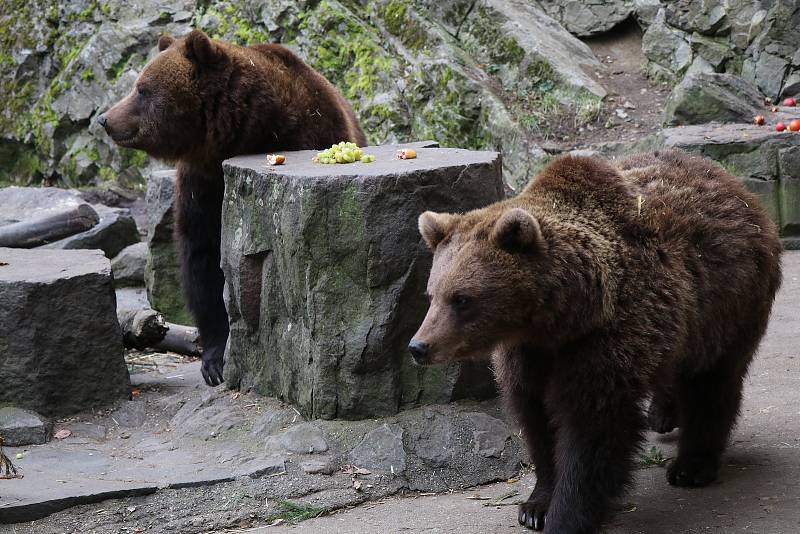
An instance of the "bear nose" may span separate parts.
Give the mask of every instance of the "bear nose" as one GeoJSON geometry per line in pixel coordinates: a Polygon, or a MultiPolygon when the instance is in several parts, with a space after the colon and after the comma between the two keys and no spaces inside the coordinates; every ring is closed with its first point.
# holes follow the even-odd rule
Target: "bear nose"
{"type": "Polygon", "coordinates": [[[429,359],[429,348],[428,344],[420,341],[415,340],[411,340],[408,346],[409,350],[414,361],[419,364],[427,363],[429,359]]]}
{"type": "Polygon", "coordinates": [[[97,117],[97,122],[104,128],[106,128],[108,120],[107,119],[104,115],[101,115],[97,117]]]}

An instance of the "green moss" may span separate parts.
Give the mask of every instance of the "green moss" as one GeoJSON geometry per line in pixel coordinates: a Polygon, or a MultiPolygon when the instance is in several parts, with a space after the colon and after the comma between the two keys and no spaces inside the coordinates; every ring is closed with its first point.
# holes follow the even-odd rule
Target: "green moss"
{"type": "Polygon", "coordinates": [[[343,6],[324,0],[318,4],[313,17],[308,17],[301,25],[300,32],[321,37],[315,40],[316,48],[309,53],[308,61],[318,70],[344,92],[346,97],[354,102],[374,95],[381,80],[390,75],[394,60],[378,43],[382,42],[379,36],[353,16],[348,14],[343,6]]]}
{"type": "Polygon", "coordinates": [[[87,82],[95,79],[95,75],[94,71],[92,67],[89,67],[83,70],[82,70],[79,76],[79,77],[82,81],[87,82]]]}
{"type": "Polygon", "coordinates": [[[490,63],[517,65],[525,58],[525,51],[520,47],[515,38],[507,34],[501,26],[495,22],[498,18],[488,11],[486,7],[479,5],[472,11],[461,32],[467,31],[461,41],[465,49],[474,54],[480,59],[486,59],[490,63]]]}
{"type": "Polygon", "coordinates": [[[427,41],[428,37],[421,24],[417,19],[408,15],[406,3],[394,0],[381,7],[379,11],[379,15],[384,21],[385,27],[388,32],[393,35],[400,38],[404,46],[413,50],[418,50],[423,48],[427,41]]]}
{"type": "Polygon", "coordinates": [[[120,148],[121,160],[121,165],[122,171],[129,168],[140,169],[146,165],[148,158],[146,152],[140,150],[124,148],[120,148]]]}
{"type": "Polygon", "coordinates": [[[213,6],[199,6],[196,16],[198,23],[202,20],[203,15],[213,16],[218,20],[219,24],[210,34],[212,38],[225,39],[231,40],[239,44],[246,45],[269,42],[269,34],[263,26],[251,23],[243,14],[242,8],[229,2],[221,2],[213,6]]]}
{"type": "Polygon", "coordinates": [[[31,182],[40,175],[42,163],[37,153],[33,147],[24,144],[12,142],[0,142],[0,184],[12,184],[23,185],[31,182]]]}

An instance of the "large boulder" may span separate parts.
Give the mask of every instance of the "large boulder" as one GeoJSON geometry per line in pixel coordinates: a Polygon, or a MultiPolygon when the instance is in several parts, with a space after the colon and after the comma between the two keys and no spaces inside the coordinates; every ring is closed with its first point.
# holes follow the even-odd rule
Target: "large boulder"
{"type": "Polygon", "coordinates": [[[552,17],[560,23],[571,33],[578,36],[585,37],[608,31],[627,19],[634,13],[634,0],[614,0],[608,1],[586,0],[538,0],[539,5],[552,17]]]}
{"type": "Polygon", "coordinates": [[[736,75],[717,73],[704,73],[700,72],[688,75],[674,88],[665,105],[664,125],[683,125],[700,124],[714,121],[721,122],[735,122],[746,123],[751,122],[754,116],[765,113],[764,97],[753,84],[736,75]]]}
{"type": "Polygon", "coordinates": [[[174,206],[176,171],[171,170],[153,172],[148,179],[146,199],[147,211],[147,239],[148,253],[144,277],[148,298],[152,308],[162,313],[168,321],[176,324],[193,325],[193,319],[186,306],[181,286],[179,261],[174,238],[174,206]]]}
{"type": "Polygon", "coordinates": [[[235,157],[224,164],[226,188],[223,210],[222,264],[226,279],[226,296],[231,328],[226,365],[227,382],[294,402],[307,417],[354,419],[394,413],[407,404],[447,402],[460,397],[494,395],[493,379],[486,363],[456,363],[439,367],[421,368],[413,366],[405,347],[424,316],[427,305],[423,296],[432,259],[417,230],[417,216],[425,210],[464,211],[477,208],[501,199],[504,193],[498,153],[451,149],[419,148],[417,160],[396,160],[394,146],[367,148],[378,160],[371,164],[325,165],[312,163],[313,151],[286,153],[287,165],[267,168],[263,156],[235,157]]]}
{"type": "Polygon", "coordinates": [[[128,372],[123,358],[122,335],[117,321],[109,260],[98,250],[32,250],[0,248],[0,385],[0,404],[7,403],[34,410],[46,416],[64,416],[94,407],[108,405],[128,396],[130,392],[128,372]]]}

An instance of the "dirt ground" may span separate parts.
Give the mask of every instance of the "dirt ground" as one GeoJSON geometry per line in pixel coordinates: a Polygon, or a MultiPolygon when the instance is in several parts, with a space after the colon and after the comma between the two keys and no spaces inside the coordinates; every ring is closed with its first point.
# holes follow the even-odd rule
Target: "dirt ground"
{"type": "MultiPolygon", "coordinates": [[[[784,256],[784,283],[776,301],[769,328],[746,384],[745,399],[739,423],[724,459],[720,479],[709,487],[700,489],[675,488],[666,483],[664,467],[652,466],[637,471],[635,487],[606,531],[610,534],[725,533],[741,532],[779,534],[795,534],[800,531],[800,252],[787,252],[784,256]]],[[[528,474],[519,481],[503,482],[477,488],[466,492],[408,498],[391,498],[303,522],[295,526],[281,526],[255,530],[261,534],[285,532],[295,534],[416,532],[473,534],[525,532],[517,523],[516,502],[525,498],[535,482],[535,474],[528,474]]],[[[675,456],[677,431],[663,436],[650,434],[645,450],[655,447],[667,458],[675,456]]]]}
{"type": "Polygon", "coordinates": [[[641,46],[643,32],[634,21],[630,20],[618,26],[611,32],[584,40],[601,63],[603,68],[588,73],[609,91],[603,103],[603,109],[596,121],[577,127],[569,121],[549,125],[552,131],[546,138],[536,139],[545,151],[555,153],[586,147],[596,143],[613,142],[632,142],[661,129],[661,118],[665,102],[671,90],[669,86],[654,83],[647,79],[641,68],[643,58],[641,46]]]}

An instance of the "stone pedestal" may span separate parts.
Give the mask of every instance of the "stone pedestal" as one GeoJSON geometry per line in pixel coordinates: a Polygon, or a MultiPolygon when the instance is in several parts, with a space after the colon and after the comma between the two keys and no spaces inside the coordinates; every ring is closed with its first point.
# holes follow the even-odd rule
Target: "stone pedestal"
{"type": "Polygon", "coordinates": [[[147,239],[148,253],[145,271],[145,284],[147,288],[148,299],[153,309],[161,312],[168,321],[176,324],[193,325],[193,319],[186,306],[180,282],[180,268],[173,234],[174,226],[174,213],[173,208],[175,193],[176,170],[172,170],[154,171],[148,178],[146,198],[147,210],[147,239]]]}
{"type": "Polygon", "coordinates": [[[48,417],[68,415],[94,407],[108,405],[130,395],[130,383],[123,355],[122,337],[115,310],[115,300],[109,261],[100,250],[31,250],[0,248],[0,385],[0,405],[7,404],[34,410],[48,417]]]}
{"type": "Polygon", "coordinates": [[[357,419],[395,413],[405,406],[444,402],[463,397],[486,397],[494,394],[493,378],[486,362],[422,368],[412,365],[406,346],[427,311],[424,293],[432,257],[419,236],[416,218],[425,210],[460,212],[482,207],[503,197],[500,156],[493,152],[474,152],[457,149],[419,148],[417,160],[396,160],[396,146],[366,148],[378,161],[368,164],[326,165],[311,163],[315,151],[287,152],[285,166],[268,166],[264,156],[235,157],[224,164],[226,185],[222,232],[222,264],[226,279],[226,298],[231,324],[225,376],[230,383],[291,401],[308,417],[357,419]]]}

